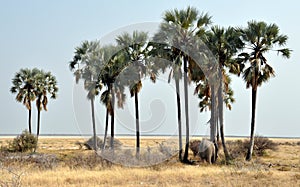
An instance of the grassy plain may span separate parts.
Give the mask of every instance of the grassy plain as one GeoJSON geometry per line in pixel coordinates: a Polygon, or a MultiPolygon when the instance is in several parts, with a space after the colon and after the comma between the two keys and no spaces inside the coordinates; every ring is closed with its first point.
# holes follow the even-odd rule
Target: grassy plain
{"type": "MultiPolygon", "coordinates": [[[[234,159],[234,160],[225,166],[222,150],[220,150],[220,157],[215,165],[209,165],[203,162],[198,162],[194,165],[186,165],[179,162],[176,157],[172,157],[168,160],[157,165],[146,167],[127,167],[120,165],[111,164],[100,159],[91,161],[86,159],[91,159],[95,152],[88,150],[80,149],[76,142],[83,142],[87,139],[81,137],[75,138],[57,137],[53,138],[47,137],[41,137],[39,141],[38,153],[46,155],[55,155],[57,159],[55,164],[47,163],[52,161],[35,162],[31,161],[25,162],[21,160],[15,160],[10,162],[6,154],[0,155],[0,186],[88,186],[244,186],[300,186],[300,139],[271,139],[279,145],[276,151],[269,150],[261,157],[254,157],[251,162],[244,161],[243,155],[234,159]]],[[[155,145],[163,139],[147,137],[143,139],[141,145],[145,147],[155,145]]],[[[123,137],[118,139],[124,144],[134,146],[135,139],[123,137]]],[[[0,138],[0,145],[5,146],[11,138],[0,138]]],[[[228,138],[228,147],[238,139],[233,138],[228,138]]],[[[197,160],[191,153],[190,154],[190,159],[197,160]]]]}

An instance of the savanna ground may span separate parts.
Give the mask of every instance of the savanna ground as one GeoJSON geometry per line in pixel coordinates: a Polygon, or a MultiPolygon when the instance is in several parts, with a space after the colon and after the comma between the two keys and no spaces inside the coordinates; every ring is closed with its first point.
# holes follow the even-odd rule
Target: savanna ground
{"type": "MultiPolygon", "coordinates": [[[[244,161],[244,152],[235,151],[237,147],[243,140],[235,138],[227,138],[227,144],[235,159],[225,164],[222,148],[219,152],[219,157],[216,164],[210,165],[194,157],[190,150],[189,159],[196,161],[194,165],[188,165],[180,163],[175,155],[162,163],[146,167],[130,167],[114,164],[95,155],[93,151],[80,148],[77,142],[83,142],[87,140],[82,137],[57,137],[53,138],[47,137],[41,137],[39,140],[39,147],[35,158],[32,154],[26,153],[20,154],[1,152],[0,157],[0,186],[109,186],[244,186],[300,186],[300,139],[270,139],[277,144],[277,150],[266,150],[262,156],[254,156],[251,162],[244,161]]],[[[156,138],[142,138],[141,147],[150,147],[156,145],[162,139],[156,138]]],[[[118,139],[125,145],[134,145],[136,139],[123,137],[118,139]]],[[[0,146],[5,146],[13,138],[0,138],[0,146]]]]}

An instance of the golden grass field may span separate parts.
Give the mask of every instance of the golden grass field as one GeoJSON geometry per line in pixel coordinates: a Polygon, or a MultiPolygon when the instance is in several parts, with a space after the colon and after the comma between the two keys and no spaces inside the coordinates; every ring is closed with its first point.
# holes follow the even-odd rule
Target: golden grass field
{"type": "MultiPolygon", "coordinates": [[[[219,158],[216,164],[212,165],[202,162],[198,162],[194,165],[189,165],[183,164],[178,161],[176,156],[163,163],[157,165],[146,167],[127,167],[120,165],[106,163],[87,167],[81,166],[71,166],[66,162],[58,162],[55,167],[45,168],[38,166],[34,163],[14,162],[0,161],[0,186],[67,186],[152,186],[253,186],[300,186],[300,139],[271,139],[275,142],[279,144],[276,151],[268,150],[264,156],[260,157],[253,157],[252,162],[246,162],[243,157],[236,158],[232,163],[225,165],[222,161],[223,150],[221,148],[219,158]]],[[[74,158],[78,155],[94,155],[93,151],[81,149],[75,143],[87,140],[81,137],[75,138],[57,137],[53,138],[47,137],[41,137],[39,140],[39,147],[37,151],[40,154],[56,154],[60,161],[74,158]]],[[[161,139],[157,138],[142,138],[141,146],[151,146],[156,144],[161,139]]],[[[129,145],[134,145],[135,139],[123,137],[118,139],[124,144],[129,145]]],[[[6,145],[11,138],[0,138],[0,146],[6,145]]],[[[238,139],[228,137],[227,141],[235,141],[238,139]]],[[[190,151],[190,159],[197,160],[193,156],[190,151]]],[[[98,164],[96,162],[91,164],[98,164]]]]}

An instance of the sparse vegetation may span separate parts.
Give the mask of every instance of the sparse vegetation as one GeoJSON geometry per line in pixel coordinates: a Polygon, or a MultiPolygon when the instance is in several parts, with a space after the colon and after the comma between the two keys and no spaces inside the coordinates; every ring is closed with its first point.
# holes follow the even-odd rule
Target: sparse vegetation
{"type": "MultiPolygon", "coordinates": [[[[177,156],[171,157],[167,160],[151,167],[142,167],[138,168],[126,167],[115,164],[94,154],[94,151],[81,149],[74,147],[74,143],[79,139],[60,139],[56,138],[46,139],[40,138],[40,144],[39,153],[34,154],[30,153],[22,153],[0,152],[0,186],[79,186],[137,186],[141,185],[150,186],[183,186],[187,185],[192,186],[249,186],[249,184],[256,186],[295,186],[300,185],[299,176],[300,169],[299,160],[300,150],[296,148],[298,140],[269,140],[278,145],[277,150],[271,149],[267,156],[254,157],[253,161],[247,163],[244,159],[245,151],[235,158],[230,165],[223,165],[221,159],[214,165],[209,165],[201,162],[194,165],[186,165],[179,162],[177,156]],[[290,145],[280,144],[288,141],[292,143],[290,145]]],[[[156,143],[159,141],[151,138],[146,141],[142,141],[142,146],[149,147],[149,151],[155,155],[153,145],[157,145],[157,152],[160,152],[159,146],[164,150],[168,143],[156,143]]],[[[233,148],[239,147],[243,147],[244,139],[230,139],[227,144],[231,154],[233,148]]],[[[134,146],[134,140],[122,138],[120,142],[127,145],[134,146]]],[[[131,151],[122,150],[130,159],[136,155],[133,146],[131,151]]],[[[146,158],[148,152],[141,150],[141,159],[146,158]]],[[[222,150],[220,157],[224,158],[222,150]]],[[[193,156],[191,151],[189,157],[193,156]]],[[[154,160],[159,157],[153,157],[154,160]]]]}
{"type": "Polygon", "coordinates": [[[23,152],[32,151],[36,148],[37,144],[37,137],[31,134],[26,130],[24,130],[24,131],[10,142],[8,147],[8,151],[15,152],[23,152]]]}
{"type": "Polygon", "coordinates": [[[290,58],[291,49],[285,48],[288,39],[287,35],[279,34],[279,28],[276,24],[253,20],[248,22],[247,27],[231,27],[226,28],[212,25],[212,17],[205,12],[201,13],[194,7],[189,6],[182,10],[175,9],[164,12],[163,20],[153,38],[148,37],[148,32],[137,31],[122,34],[115,38],[115,44],[100,47],[100,41],[84,41],[75,51],[73,58],[69,63],[77,84],[81,80],[91,105],[93,136],[85,142],[64,140],[41,143],[37,153],[38,138],[40,133],[41,111],[47,111],[48,98],[56,99],[58,90],[56,78],[51,73],[38,69],[20,69],[12,80],[11,94],[16,94],[16,100],[24,105],[28,111],[28,129],[9,142],[0,141],[0,186],[91,186],[102,185],[135,186],[139,185],[154,186],[208,186],[234,186],[263,185],[288,186],[300,184],[300,177],[299,149],[300,141],[277,143],[265,137],[255,136],[257,91],[260,86],[276,74],[267,60],[267,53],[274,51],[286,58],[290,58]],[[150,78],[154,83],[160,74],[171,70],[167,81],[175,80],[177,107],[178,137],[178,145],[172,141],[157,141],[153,139],[142,142],[140,122],[140,95],[144,78],[150,78]],[[230,109],[234,100],[229,73],[242,76],[247,88],[252,88],[250,141],[239,139],[225,142],[224,127],[224,103],[230,109]],[[210,142],[195,140],[190,142],[190,114],[189,82],[196,83],[194,94],[198,96],[200,112],[210,109],[210,142]],[[127,87],[134,100],[136,139],[122,140],[115,139],[115,107],[124,108],[127,87]],[[95,114],[95,102],[98,98],[106,106],[106,113],[104,139],[97,138],[95,114]],[[32,104],[35,100],[37,112],[36,136],[32,134],[32,104]],[[195,158],[200,157],[213,166],[194,160],[189,160],[192,156],[189,145],[195,158]],[[185,119],[185,144],[183,144],[182,121],[183,115],[185,119]],[[180,96],[181,82],[183,86],[184,100],[182,103],[180,96]],[[129,141],[130,145],[124,146],[123,141],[129,141]],[[220,134],[222,145],[217,140],[220,134]],[[163,63],[155,57],[169,62],[163,63]],[[110,137],[106,137],[110,127],[110,137]],[[219,147],[224,150],[218,152],[219,147]]]}

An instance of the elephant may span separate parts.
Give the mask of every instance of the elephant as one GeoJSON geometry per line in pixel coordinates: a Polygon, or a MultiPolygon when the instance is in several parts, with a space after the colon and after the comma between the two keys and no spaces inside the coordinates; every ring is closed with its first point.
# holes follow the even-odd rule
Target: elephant
{"type": "Polygon", "coordinates": [[[190,147],[194,154],[194,156],[199,155],[202,160],[206,160],[209,164],[215,163],[216,160],[218,156],[217,157],[218,150],[218,146],[214,143],[206,139],[205,139],[200,142],[201,141],[197,141],[191,142],[190,147]]]}

